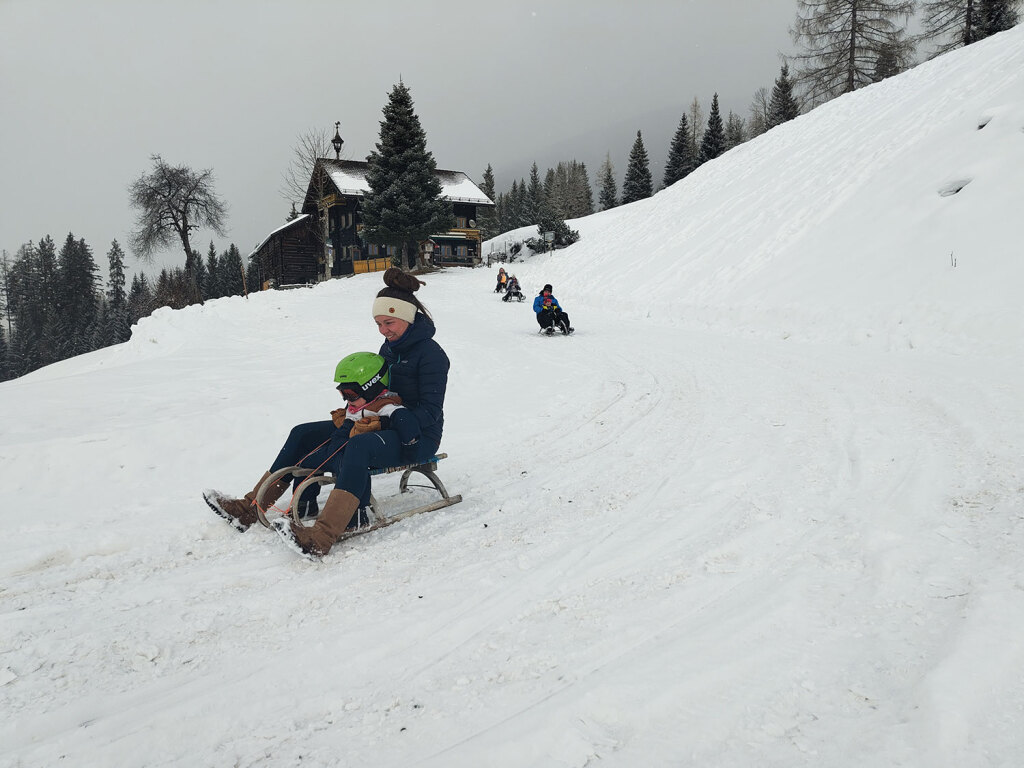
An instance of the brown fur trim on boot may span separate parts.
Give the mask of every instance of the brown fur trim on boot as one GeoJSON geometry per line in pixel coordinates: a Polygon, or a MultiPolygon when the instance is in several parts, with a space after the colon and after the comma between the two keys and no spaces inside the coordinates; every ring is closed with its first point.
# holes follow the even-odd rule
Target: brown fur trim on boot
{"type": "Polygon", "coordinates": [[[327,555],[333,545],[344,532],[358,509],[359,501],[357,497],[346,491],[337,489],[331,492],[316,523],[310,527],[303,526],[290,519],[279,518],[273,522],[273,526],[291,548],[310,559],[319,559],[327,555]]]}
{"type": "MultiPolygon", "coordinates": [[[[208,505],[216,514],[224,519],[242,533],[259,520],[256,508],[255,500],[261,486],[272,475],[269,471],[264,473],[252,491],[246,494],[240,499],[229,497],[215,490],[209,489],[203,492],[204,499],[208,505]]],[[[288,481],[281,481],[269,490],[264,501],[269,505],[277,501],[289,486],[288,481]]]]}

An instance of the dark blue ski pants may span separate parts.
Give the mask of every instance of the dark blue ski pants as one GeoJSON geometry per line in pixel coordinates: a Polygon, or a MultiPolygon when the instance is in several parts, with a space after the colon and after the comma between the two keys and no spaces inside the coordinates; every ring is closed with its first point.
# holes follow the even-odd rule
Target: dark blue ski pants
{"type": "MultiPolygon", "coordinates": [[[[348,437],[351,426],[348,422],[341,428],[336,428],[332,420],[300,424],[293,427],[270,469],[271,473],[288,466],[299,466],[333,473],[336,479],[336,488],[348,491],[359,499],[361,507],[369,504],[371,489],[370,469],[425,462],[435,454],[439,446],[433,442],[421,440],[412,446],[402,446],[397,433],[391,429],[348,437]]],[[[314,504],[320,487],[312,486],[304,492],[301,504],[314,504]]],[[[296,485],[302,480],[295,478],[296,485]]]]}

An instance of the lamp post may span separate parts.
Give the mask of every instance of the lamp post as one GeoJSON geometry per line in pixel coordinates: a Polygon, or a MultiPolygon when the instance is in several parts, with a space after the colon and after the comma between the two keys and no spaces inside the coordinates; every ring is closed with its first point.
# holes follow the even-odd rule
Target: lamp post
{"type": "Polygon", "coordinates": [[[336,132],[331,142],[336,154],[336,159],[340,159],[340,152],[344,142],[340,135],[339,129],[340,127],[340,121],[336,121],[336,132]]]}
{"type": "MultiPolygon", "coordinates": [[[[328,279],[332,273],[334,259],[333,246],[330,240],[330,209],[323,197],[320,202],[321,224],[323,243],[323,251],[322,258],[324,267],[322,279],[328,279]]],[[[335,121],[336,131],[331,143],[336,155],[336,160],[340,160],[340,152],[344,142],[340,135],[340,121],[335,121]]]]}

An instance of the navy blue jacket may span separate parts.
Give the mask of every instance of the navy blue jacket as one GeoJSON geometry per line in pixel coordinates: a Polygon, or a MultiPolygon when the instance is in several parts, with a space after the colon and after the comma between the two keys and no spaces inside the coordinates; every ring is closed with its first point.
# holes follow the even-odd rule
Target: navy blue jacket
{"type": "Polygon", "coordinates": [[[389,390],[396,392],[401,396],[403,404],[416,418],[419,423],[422,438],[440,444],[443,428],[443,407],[450,364],[447,355],[437,342],[433,340],[436,329],[431,319],[422,313],[417,313],[415,320],[401,337],[393,342],[384,341],[378,353],[389,363],[389,390]]]}

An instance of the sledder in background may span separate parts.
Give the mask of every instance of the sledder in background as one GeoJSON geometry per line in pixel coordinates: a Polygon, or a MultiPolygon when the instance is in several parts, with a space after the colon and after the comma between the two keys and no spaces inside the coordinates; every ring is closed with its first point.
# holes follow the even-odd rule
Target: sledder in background
{"type": "Polygon", "coordinates": [[[508,280],[508,275],[502,266],[499,270],[497,277],[497,283],[494,292],[499,293],[506,289],[505,288],[508,280]]]}
{"type": "Polygon", "coordinates": [[[569,316],[563,310],[552,292],[552,284],[546,284],[534,300],[533,307],[541,332],[552,336],[555,332],[556,328],[566,335],[573,333],[574,329],[570,324],[569,316]]]}
{"type": "Polygon", "coordinates": [[[505,290],[505,294],[502,298],[503,302],[517,301],[521,302],[525,300],[525,296],[522,292],[519,282],[516,276],[513,273],[509,278],[505,290]]]}

